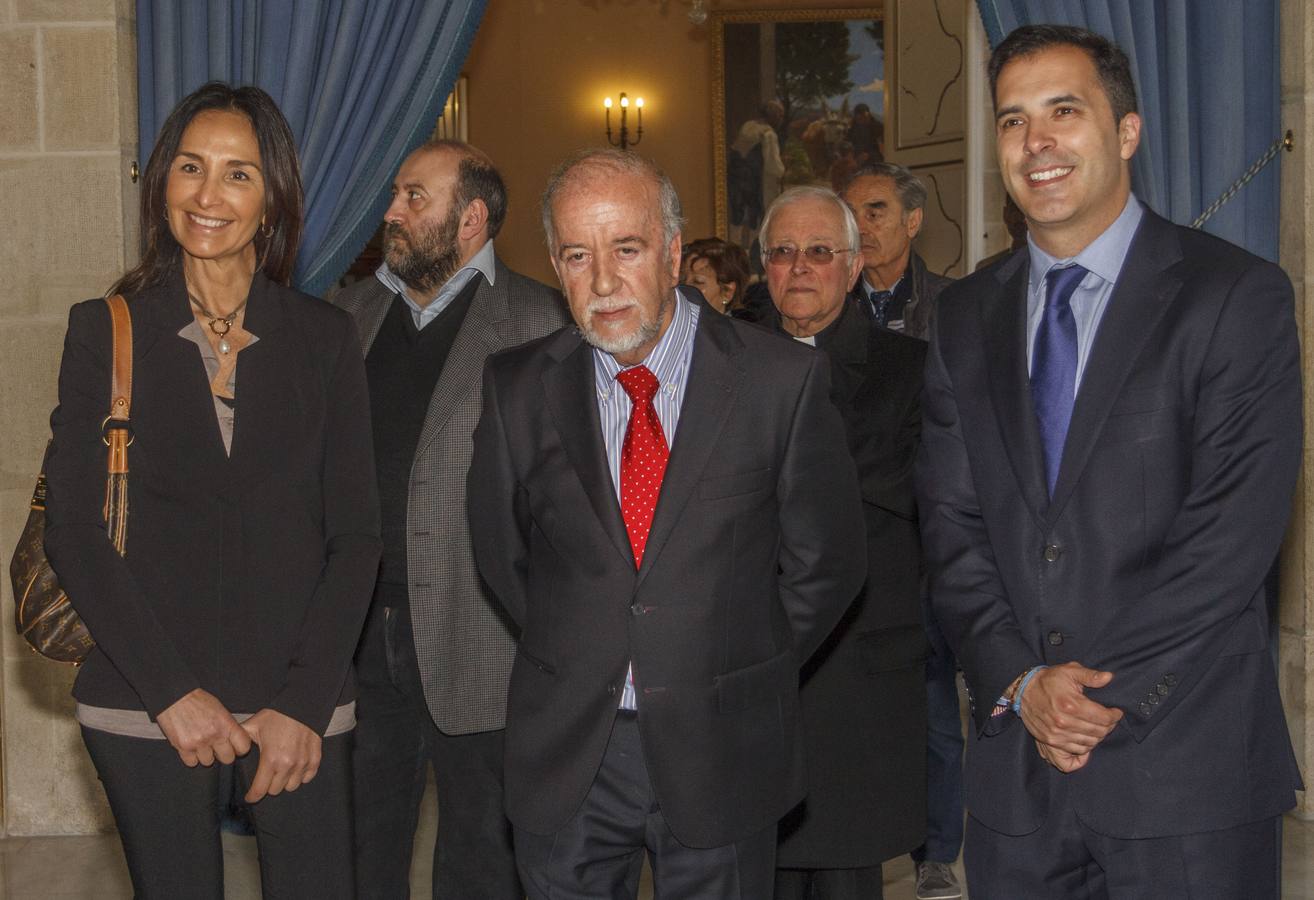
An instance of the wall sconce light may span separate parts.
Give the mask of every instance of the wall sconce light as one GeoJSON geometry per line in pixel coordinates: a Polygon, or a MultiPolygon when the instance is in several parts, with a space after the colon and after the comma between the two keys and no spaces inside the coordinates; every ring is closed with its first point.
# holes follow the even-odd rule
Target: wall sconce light
{"type": "Polygon", "coordinates": [[[618,140],[613,139],[610,116],[613,103],[610,97],[604,99],[605,122],[607,139],[610,144],[624,150],[639,143],[643,135],[642,114],[644,106],[644,101],[642,97],[636,98],[634,102],[637,119],[637,128],[632,139],[627,124],[627,115],[630,103],[626,93],[622,91],[619,96],[619,125],[618,140]]]}

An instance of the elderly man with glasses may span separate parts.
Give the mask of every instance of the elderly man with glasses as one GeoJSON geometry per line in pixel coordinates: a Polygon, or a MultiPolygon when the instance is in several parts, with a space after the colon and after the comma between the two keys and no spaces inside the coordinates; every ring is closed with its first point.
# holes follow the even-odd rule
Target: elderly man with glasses
{"type": "Polygon", "coordinates": [[[925,344],[899,333],[872,327],[860,307],[845,300],[863,268],[859,229],[852,212],[836,194],[825,188],[799,187],[782,194],[767,211],[762,224],[762,255],[779,331],[826,353],[831,371],[831,399],[844,421],[848,448],[857,466],[866,528],[867,578],[837,628],[801,671],[801,705],[809,778],[808,797],[781,822],[777,857],[776,900],[819,896],[868,900],[881,897],[881,862],[908,852],[923,842],[926,822],[926,697],[924,683],[925,638],[919,601],[919,545],[911,475],[920,429],[920,393],[925,344]]]}

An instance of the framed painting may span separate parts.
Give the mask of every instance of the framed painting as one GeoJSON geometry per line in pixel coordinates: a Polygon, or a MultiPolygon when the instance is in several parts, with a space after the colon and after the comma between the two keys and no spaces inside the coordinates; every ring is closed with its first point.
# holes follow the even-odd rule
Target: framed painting
{"type": "Polygon", "coordinates": [[[755,269],[759,266],[755,244],[762,215],[774,197],[788,187],[809,183],[836,187],[861,165],[885,159],[885,36],[882,5],[846,8],[715,13],[713,24],[714,58],[713,119],[715,174],[715,212],[717,233],[747,249],[755,269]]]}

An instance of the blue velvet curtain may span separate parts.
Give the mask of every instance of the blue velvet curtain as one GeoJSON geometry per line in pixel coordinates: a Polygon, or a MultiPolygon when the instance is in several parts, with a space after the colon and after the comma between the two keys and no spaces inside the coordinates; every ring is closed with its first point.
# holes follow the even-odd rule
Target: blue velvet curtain
{"type": "MultiPolygon", "coordinates": [[[[1133,161],[1133,184],[1136,194],[1154,210],[1176,222],[1188,225],[1244,172],[1280,135],[1278,0],[976,0],[991,46],[997,45],[1008,32],[1021,24],[1052,23],[1078,25],[1108,36],[1122,47],[1131,61],[1144,121],[1140,147],[1133,161]]],[[[1279,157],[1205,224],[1204,229],[1274,261],[1278,254],[1279,157]]]]}
{"type": "Polygon", "coordinates": [[[299,288],[318,295],[345,271],[378,225],[389,198],[385,189],[404,156],[427,138],[465,59],[485,8],[485,0],[137,0],[140,155],[147,159],[162,121],[181,98],[210,79],[261,86],[277,101],[297,140],[306,195],[306,224],[293,280],[299,288]]]}

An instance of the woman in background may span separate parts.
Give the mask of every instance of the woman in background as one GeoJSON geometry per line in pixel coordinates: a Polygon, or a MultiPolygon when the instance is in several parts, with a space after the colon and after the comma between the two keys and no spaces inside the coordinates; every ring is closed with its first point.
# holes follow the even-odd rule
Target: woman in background
{"type": "Polygon", "coordinates": [[[746,252],[737,245],[715,237],[695,240],[685,247],[682,269],[688,273],[683,282],[699,289],[711,307],[719,312],[732,315],[740,308],[750,275],[749,261],[746,252]]]}
{"type": "Polygon", "coordinates": [[[62,361],[50,459],[46,546],[52,565],[96,643],[74,682],[78,721],[117,822],[138,898],[223,897],[222,849],[218,821],[220,766],[234,766],[257,831],[264,897],[349,897],[352,891],[349,739],[354,717],[351,659],[371,591],[380,549],[373,466],[367,390],[357,337],[347,314],[287,287],[302,228],[301,184],[292,133],[271,98],[258,88],[209,83],[181,101],[161,130],[144,175],[141,207],[142,261],[110,290],[125,295],[132,318],[133,361],[127,549],[121,558],[110,544],[102,517],[106,460],[101,431],[110,393],[111,329],[106,303],[96,299],[72,307],[62,361]]]}

